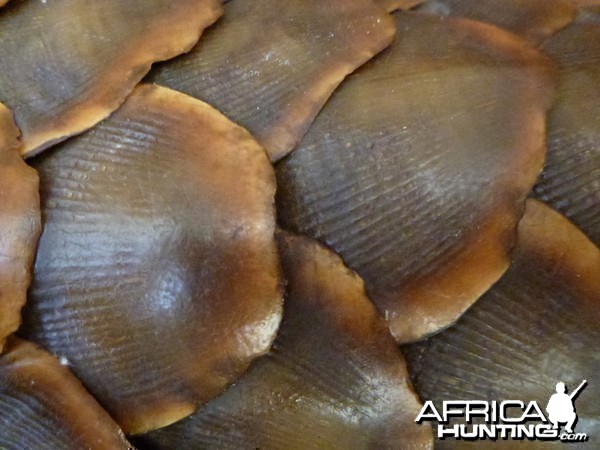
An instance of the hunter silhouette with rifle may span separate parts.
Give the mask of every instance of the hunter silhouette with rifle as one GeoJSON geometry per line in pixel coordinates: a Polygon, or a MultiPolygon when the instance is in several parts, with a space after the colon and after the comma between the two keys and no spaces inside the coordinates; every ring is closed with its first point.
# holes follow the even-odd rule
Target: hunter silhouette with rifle
{"type": "Polygon", "coordinates": [[[566,394],[565,384],[562,382],[557,383],[556,388],[556,393],[552,395],[548,403],[546,410],[553,425],[553,429],[557,429],[560,421],[562,423],[567,422],[565,429],[568,433],[573,433],[573,426],[577,418],[574,405],[573,404],[573,400],[585,385],[588,381],[584,380],[571,394],[566,394]]]}

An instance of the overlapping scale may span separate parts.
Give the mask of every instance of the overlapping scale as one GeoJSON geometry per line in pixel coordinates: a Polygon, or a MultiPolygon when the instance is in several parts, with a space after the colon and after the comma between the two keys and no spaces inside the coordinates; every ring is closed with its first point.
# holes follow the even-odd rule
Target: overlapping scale
{"type": "Polygon", "coordinates": [[[548,157],[544,171],[535,189],[536,196],[545,201],[574,221],[596,244],[600,246],[600,10],[583,11],[574,23],[547,41],[542,49],[558,62],[560,69],[560,81],[557,101],[553,107],[548,120],[548,157]]]}
{"type": "MultiPolygon", "coordinates": [[[[408,359],[411,376],[423,400],[432,400],[438,405],[445,400],[520,400],[526,403],[535,400],[544,410],[558,382],[563,382],[571,392],[585,379],[589,383],[575,400],[578,419],[575,431],[595,435],[600,429],[600,386],[596,380],[600,369],[600,327],[600,250],[563,216],[535,200],[528,200],[526,213],[519,227],[519,242],[513,256],[514,261],[506,275],[450,328],[422,342],[403,347],[408,359]]],[[[485,448],[486,441],[467,442],[447,439],[436,443],[436,448],[485,448]]],[[[513,440],[488,441],[489,448],[517,448],[513,440]]],[[[519,443],[525,448],[555,448],[543,440],[519,443]]],[[[595,442],[568,444],[574,448],[595,448],[595,442]]],[[[566,444],[557,442],[561,449],[566,444]]]]}
{"type": "Polygon", "coordinates": [[[196,449],[206,448],[235,449],[245,448],[286,449],[326,448],[331,449],[419,449],[432,448],[431,427],[414,424],[414,418],[420,408],[418,401],[407,382],[404,361],[384,322],[366,296],[362,279],[345,267],[338,256],[306,238],[282,234],[280,240],[283,269],[288,282],[284,319],[271,353],[255,362],[244,376],[222,396],[210,402],[189,418],[163,429],[149,433],[140,439],[140,448],[167,449],[177,448],[196,449]]]}
{"type": "Polygon", "coordinates": [[[164,0],[60,0],[44,1],[14,0],[0,11],[0,100],[14,111],[17,123],[23,134],[23,154],[30,156],[67,137],[89,128],[115,110],[147,72],[153,62],[171,58],[190,49],[197,41],[203,29],[214,22],[222,12],[219,0],[186,0],[175,2],[164,0]]]}
{"type": "Polygon", "coordinates": [[[404,12],[396,14],[397,38],[390,48],[351,76],[334,94],[296,150],[277,165],[278,187],[278,213],[282,224],[295,231],[313,236],[334,249],[365,280],[368,291],[387,320],[398,341],[412,341],[447,326],[496,281],[508,266],[508,252],[512,246],[525,198],[542,168],[545,151],[545,115],[553,97],[552,67],[549,61],[520,38],[492,26],[471,21],[404,12]]]}
{"type": "Polygon", "coordinates": [[[274,173],[266,153],[245,130],[235,125],[211,107],[188,96],[159,86],[141,85],[115,114],[88,132],[70,140],[32,162],[40,173],[44,226],[35,267],[35,274],[20,334],[69,360],[73,371],[127,433],[136,433],[167,425],[193,412],[200,404],[216,396],[243,373],[253,359],[269,351],[283,312],[279,268],[274,232],[274,173]]]}
{"type": "Polygon", "coordinates": [[[226,3],[224,16],[190,53],[157,67],[151,72],[149,80],[189,94],[214,106],[231,119],[245,127],[264,145],[273,160],[277,160],[294,148],[330,95],[343,78],[384,48],[391,42],[394,30],[393,22],[383,9],[371,0],[287,0],[237,0],[226,3]]]}
{"type": "Polygon", "coordinates": [[[19,131],[16,127],[11,113],[4,105],[0,104],[0,354],[3,347],[5,338],[16,331],[21,322],[20,311],[26,300],[27,290],[29,286],[37,242],[41,231],[39,188],[39,181],[36,172],[25,163],[20,155],[19,131]]]}
{"type": "Polygon", "coordinates": [[[30,343],[12,338],[7,342],[7,352],[0,357],[0,447],[4,450],[38,450],[42,449],[65,450],[81,449],[98,450],[123,450],[132,449],[115,422],[110,417],[84,388],[71,372],[54,357],[30,343]]]}
{"type": "Polygon", "coordinates": [[[526,38],[535,44],[539,44],[571,22],[576,14],[576,2],[568,0],[437,0],[427,0],[418,11],[442,15],[456,16],[490,23],[520,35],[526,38]]]}

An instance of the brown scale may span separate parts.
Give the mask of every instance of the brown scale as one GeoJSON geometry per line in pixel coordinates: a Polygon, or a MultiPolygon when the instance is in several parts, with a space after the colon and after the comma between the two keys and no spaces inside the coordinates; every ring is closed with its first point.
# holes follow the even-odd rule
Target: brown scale
{"type": "Polygon", "coordinates": [[[577,20],[568,27],[544,43],[543,50],[558,62],[560,69],[560,80],[558,96],[548,120],[548,157],[542,176],[535,188],[536,196],[550,204],[568,217],[586,233],[596,244],[600,246],[600,10],[596,8],[581,12],[577,20]]]}
{"type": "Polygon", "coordinates": [[[522,36],[537,45],[570,23],[575,18],[577,6],[573,0],[428,0],[419,8],[419,12],[425,12],[440,15],[461,17],[490,23],[522,36]]]}
{"type": "Polygon", "coordinates": [[[231,119],[247,128],[267,150],[273,160],[277,160],[293,149],[330,95],[343,78],[391,43],[394,31],[393,21],[385,11],[370,0],[237,0],[226,3],[224,17],[209,30],[199,44],[188,54],[156,67],[150,74],[149,80],[178,90],[205,101],[214,106],[231,119]]]}
{"type": "Polygon", "coordinates": [[[0,11],[0,100],[14,111],[16,120],[23,134],[23,154],[30,156],[67,137],[89,128],[115,110],[147,72],[153,62],[171,58],[188,50],[196,43],[203,29],[214,22],[222,12],[219,0],[181,0],[176,5],[170,0],[59,0],[43,1],[14,0],[0,11]]]}
{"type": "Polygon", "coordinates": [[[34,278],[20,334],[70,361],[72,369],[128,434],[164,426],[191,414],[200,404],[218,395],[242,374],[253,359],[269,351],[283,312],[279,267],[274,232],[274,173],[265,151],[248,134],[211,107],[188,96],[159,86],[141,85],[115,114],[88,132],[70,140],[32,162],[40,173],[44,227],[36,260],[34,278]]]}
{"type": "MultiPolygon", "coordinates": [[[[600,384],[596,381],[600,370],[600,297],[600,250],[563,216],[539,202],[529,199],[525,215],[519,227],[519,242],[512,256],[513,262],[505,276],[451,327],[426,341],[403,347],[408,359],[411,376],[423,400],[433,400],[435,404],[447,400],[499,400],[518,399],[527,403],[534,400],[544,409],[558,382],[564,382],[571,393],[584,379],[590,381],[575,400],[578,417],[575,432],[590,434],[593,440],[600,431],[600,384]]],[[[469,446],[465,442],[448,439],[436,443],[436,448],[516,448],[512,440],[492,442],[476,441],[469,446]]],[[[520,442],[518,448],[554,448],[547,441],[520,442]]],[[[573,444],[573,448],[597,448],[596,442],[573,444]]],[[[565,444],[557,442],[561,449],[565,444]]]]}
{"type": "Polygon", "coordinates": [[[11,337],[7,342],[6,353],[0,356],[0,447],[4,450],[38,450],[42,449],[65,450],[81,449],[98,450],[126,450],[132,448],[117,425],[66,367],[60,364],[56,358],[32,344],[11,337]]]}
{"type": "Polygon", "coordinates": [[[0,354],[3,347],[5,338],[16,331],[20,324],[20,311],[26,300],[27,290],[31,280],[31,274],[37,243],[41,229],[39,190],[39,181],[36,172],[23,161],[19,151],[21,144],[19,140],[19,131],[16,127],[11,113],[4,105],[0,104],[0,354]]]}
{"type": "Polygon", "coordinates": [[[402,9],[403,10],[407,10],[415,7],[423,3],[424,0],[375,0],[375,2],[382,6],[389,12],[391,12],[402,9]]]}
{"type": "Polygon", "coordinates": [[[266,356],[256,361],[239,381],[222,396],[207,404],[192,416],[176,424],[140,437],[140,448],[167,449],[179,448],[192,449],[210,448],[229,449],[249,448],[280,449],[423,449],[432,448],[431,428],[413,423],[421,406],[408,383],[404,361],[384,322],[366,296],[362,280],[344,266],[339,257],[309,239],[282,234],[279,239],[284,273],[288,283],[284,319],[272,351],[266,356]]]}
{"type": "Polygon", "coordinates": [[[363,277],[370,295],[389,322],[393,335],[401,342],[418,339],[450,324],[501,276],[509,264],[508,253],[513,244],[524,201],[542,167],[545,151],[545,115],[553,96],[552,70],[548,60],[518,37],[484,23],[404,12],[396,14],[397,38],[390,48],[351,76],[332,97],[296,150],[277,165],[279,219],[288,228],[317,238],[339,253],[348,265],[363,277]]]}

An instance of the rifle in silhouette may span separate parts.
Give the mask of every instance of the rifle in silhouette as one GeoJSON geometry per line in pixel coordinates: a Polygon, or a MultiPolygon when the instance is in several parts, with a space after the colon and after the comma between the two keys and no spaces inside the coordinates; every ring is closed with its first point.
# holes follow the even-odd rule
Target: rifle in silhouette
{"type": "Polygon", "coordinates": [[[587,380],[583,380],[581,384],[573,391],[569,394],[569,398],[570,397],[572,401],[579,393],[587,383],[587,380]]]}

